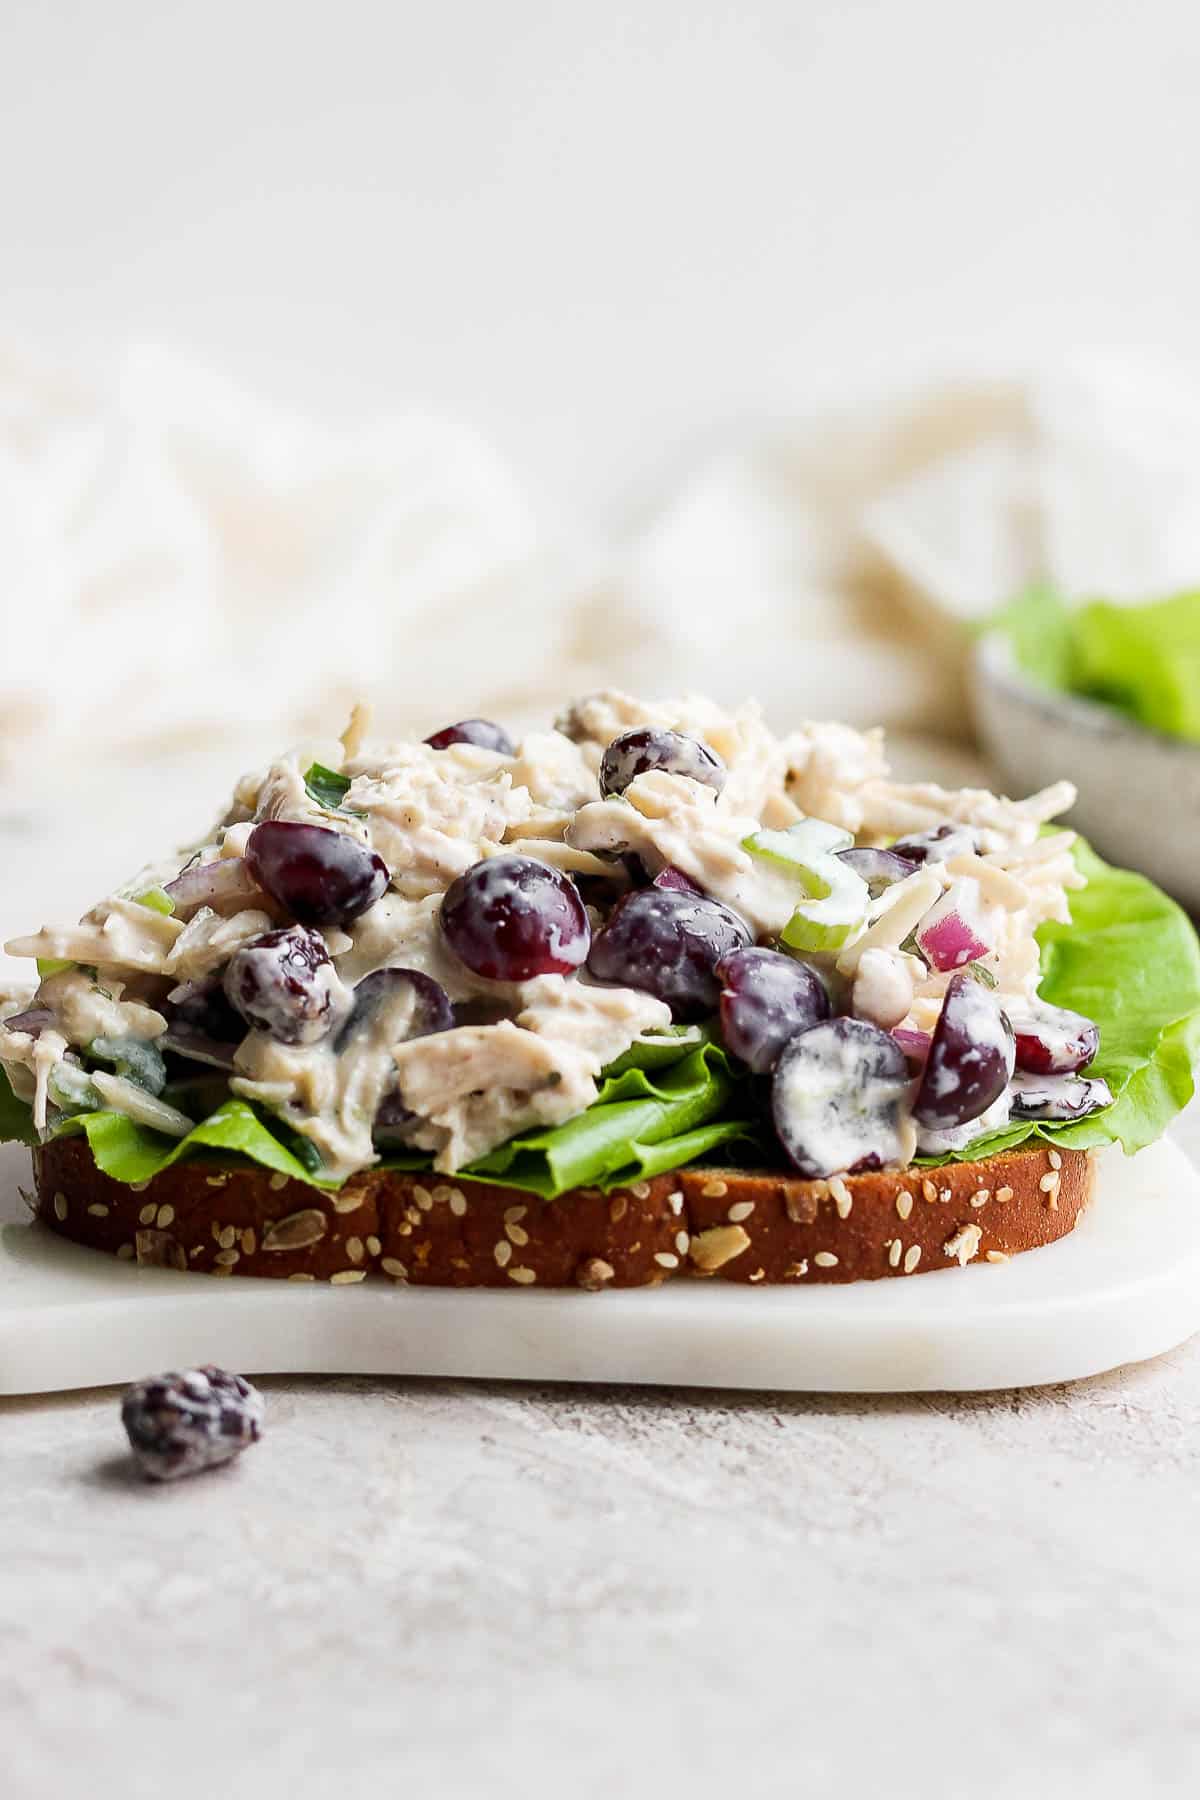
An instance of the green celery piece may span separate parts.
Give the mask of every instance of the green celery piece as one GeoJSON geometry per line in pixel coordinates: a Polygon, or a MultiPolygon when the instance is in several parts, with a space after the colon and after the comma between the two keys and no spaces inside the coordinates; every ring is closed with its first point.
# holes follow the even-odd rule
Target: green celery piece
{"type": "Polygon", "coordinates": [[[742,848],[777,867],[802,882],[807,893],[815,898],[824,898],[831,893],[837,870],[854,873],[836,862],[832,871],[829,867],[834,852],[851,847],[854,841],[852,834],[823,820],[807,818],[783,830],[761,829],[742,840],[742,848]]]}
{"type": "Polygon", "coordinates": [[[807,952],[839,950],[865,919],[869,898],[869,887],[855,871],[838,859],[835,852],[853,845],[853,835],[823,820],[807,818],[782,831],[763,829],[741,840],[743,848],[798,880],[809,898],[799,904],[780,936],[789,949],[807,952]]]}
{"type": "Polygon", "coordinates": [[[75,966],[71,959],[44,959],[40,958],[36,960],[37,973],[42,980],[58,974],[75,966]]]}
{"type": "Polygon", "coordinates": [[[307,792],[321,806],[331,810],[343,810],[342,803],[351,784],[351,779],[317,762],[313,762],[305,772],[304,779],[307,792]]]}
{"type": "Polygon", "coordinates": [[[154,886],[134,896],[135,902],[166,917],[174,914],[175,903],[162,886],[154,886]]]}
{"type": "Polygon", "coordinates": [[[1189,593],[1143,605],[1117,605],[1097,600],[1080,609],[1073,622],[1075,651],[1074,684],[1078,692],[1121,709],[1144,725],[1170,735],[1200,742],[1200,593],[1189,593]]]}

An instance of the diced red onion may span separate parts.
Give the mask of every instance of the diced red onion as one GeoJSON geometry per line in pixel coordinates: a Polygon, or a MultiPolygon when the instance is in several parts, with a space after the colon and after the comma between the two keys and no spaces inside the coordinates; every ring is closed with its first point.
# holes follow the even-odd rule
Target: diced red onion
{"type": "Polygon", "coordinates": [[[932,1040],[931,1033],[909,1028],[898,1027],[893,1029],[891,1035],[900,1046],[911,1064],[921,1068],[927,1059],[932,1040]]]}
{"type": "Polygon", "coordinates": [[[917,944],[932,967],[940,972],[955,970],[986,955],[991,948],[981,935],[976,907],[964,883],[955,883],[928,912],[915,931],[917,944]]]}
{"type": "Polygon", "coordinates": [[[40,1033],[54,1022],[55,1015],[49,1008],[35,1007],[20,1013],[11,1015],[2,1021],[4,1028],[10,1031],[24,1033],[36,1038],[40,1033]]]}
{"type": "Polygon", "coordinates": [[[243,857],[229,857],[190,866],[163,889],[174,903],[176,917],[185,918],[203,906],[210,906],[219,911],[222,906],[263,898],[262,892],[250,873],[243,857]]]}
{"type": "Polygon", "coordinates": [[[659,888],[681,892],[701,898],[705,891],[681,870],[672,865],[667,865],[654,879],[652,885],[659,888]]]}

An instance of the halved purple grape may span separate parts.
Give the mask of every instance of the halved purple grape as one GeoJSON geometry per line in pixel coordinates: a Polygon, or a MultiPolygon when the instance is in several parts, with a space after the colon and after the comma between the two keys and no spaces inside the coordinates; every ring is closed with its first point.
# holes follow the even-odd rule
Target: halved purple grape
{"type": "Polygon", "coordinates": [[[1111,1103],[1114,1097],[1105,1079],[1064,1073],[1047,1075],[1017,1074],[1010,1085],[1013,1118],[1048,1121],[1063,1121],[1079,1119],[1111,1103]]]}
{"type": "Polygon", "coordinates": [[[220,979],[214,977],[206,981],[190,983],[172,991],[161,1007],[168,1021],[166,1032],[160,1041],[163,1048],[185,1058],[228,1071],[233,1069],[236,1049],[246,1035],[247,1022],[230,1003],[220,979]]]}
{"type": "Polygon", "coordinates": [[[372,1130],[373,1139],[381,1147],[405,1142],[406,1128],[413,1123],[417,1115],[405,1106],[402,1096],[398,1088],[394,1088],[383,1099],[376,1113],[372,1130]]]}
{"type": "Polygon", "coordinates": [[[781,1053],[772,1081],[772,1117],[781,1145],[800,1174],[813,1180],[841,1172],[874,1169],[902,1160],[905,1153],[904,1104],[911,1081],[904,1053],[891,1035],[864,1021],[839,1016],[819,1023],[791,1040],[781,1053]]]}
{"type": "Polygon", "coordinates": [[[979,842],[974,831],[967,826],[948,822],[923,832],[911,834],[895,842],[891,847],[894,853],[914,863],[945,862],[958,855],[974,853],[979,842]]]}
{"type": "Polygon", "coordinates": [[[455,1023],[454,1011],[446,992],[437,981],[420,971],[397,967],[389,967],[375,971],[361,979],[353,989],[352,1008],[338,1034],[334,1047],[339,1055],[355,1040],[368,1031],[376,1033],[383,1042],[398,1043],[452,1029],[455,1023]]]}
{"type": "Polygon", "coordinates": [[[917,860],[908,858],[888,849],[855,846],[835,853],[839,859],[844,862],[866,882],[872,898],[877,897],[883,890],[913,874],[919,865],[917,860]]]}
{"type": "Polygon", "coordinates": [[[687,776],[718,791],[725,785],[726,769],[722,759],[708,746],[697,739],[676,731],[649,727],[636,727],[622,733],[609,744],[603,755],[599,779],[602,793],[607,797],[621,794],[637,776],[652,770],[687,776]]]}
{"type": "Polygon", "coordinates": [[[591,933],[583,901],[571,881],[559,871],[534,859],[502,854],[476,863],[455,880],[445,894],[441,909],[442,926],[448,945],[469,969],[487,979],[518,983],[545,974],[573,972],[587,957],[591,933]]]}
{"type": "Polygon", "coordinates": [[[390,877],[386,866],[378,855],[357,840],[332,829],[300,822],[273,820],[258,825],[248,838],[245,861],[254,878],[291,916],[304,925],[346,925],[365,913],[386,891],[390,877]]]}
{"type": "Polygon", "coordinates": [[[469,744],[498,752],[504,755],[515,754],[515,744],[503,727],[492,721],[480,718],[469,718],[457,722],[434,733],[424,740],[427,745],[436,749],[445,749],[457,744],[469,744]]]}
{"type": "Polygon", "coordinates": [[[335,970],[322,938],[302,925],[266,934],[238,950],[231,959],[224,976],[224,991],[231,1004],[248,1024],[264,1031],[283,1044],[306,1045],[322,1040],[342,1021],[349,1009],[350,997],[335,970]]]}
{"type": "Polygon", "coordinates": [[[721,985],[720,1010],[722,1037],[727,1048],[757,1075],[771,1072],[789,1040],[830,1016],[829,996],[816,970],[792,957],[770,949],[751,947],[737,950],[720,962],[715,973],[721,985]]]}
{"type": "Polygon", "coordinates": [[[704,890],[682,871],[673,865],[668,865],[655,876],[651,885],[657,888],[676,891],[696,897],[702,897],[704,890]]]}
{"type": "Polygon", "coordinates": [[[750,945],[751,933],[743,920],[718,901],[654,886],[631,893],[618,904],[604,929],[594,938],[587,968],[597,980],[644,990],[667,1003],[676,1021],[691,1022],[711,1014],[717,1007],[720,989],[715,972],[718,964],[732,952],[750,945]]]}
{"type": "Polygon", "coordinates": [[[1039,1001],[1026,1008],[1007,1007],[1008,1016],[1016,1037],[1016,1066],[1021,1070],[1043,1075],[1075,1072],[1093,1061],[1099,1050],[1100,1036],[1098,1027],[1083,1015],[1039,1001]]]}
{"type": "Polygon", "coordinates": [[[194,863],[184,869],[175,879],[164,886],[164,891],[173,902],[175,917],[185,921],[202,906],[208,906],[219,912],[225,909],[239,909],[252,905],[256,898],[261,901],[262,889],[243,857],[220,857],[205,863],[194,863]]]}
{"type": "Polygon", "coordinates": [[[967,969],[953,975],[947,986],[913,1110],[914,1119],[927,1130],[949,1130],[973,1120],[986,1111],[1004,1093],[1014,1068],[1014,1036],[994,991],[967,969]]]}

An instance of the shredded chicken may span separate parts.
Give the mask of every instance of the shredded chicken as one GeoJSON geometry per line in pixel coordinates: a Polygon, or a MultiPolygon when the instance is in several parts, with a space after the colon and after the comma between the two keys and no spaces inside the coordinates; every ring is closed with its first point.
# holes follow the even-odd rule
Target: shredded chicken
{"type": "MultiPolygon", "coordinates": [[[[951,822],[972,828],[973,846],[923,866],[870,901],[834,958],[856,1014],[883,1027],[931,1032],[953,971],[936,971],[912,950],[934,907],[967,908],[1003,1001],[1037,994],[1039,924],[1069,918],[1069,893],[1079,885],[1069,831],[1043,831],[1075,798],[1066,782],[1024,800],[890,780],[881,733],[816,722],[777,738],[754,705],[729,711],[700,696],[646,703],[612,689],[577,700],[551,729],[528,734],[512,753],[461,742],[441,751],[421,742],[367,747],[365,714],[357,708],[340,742],[289,753],[239,782],[230,808],[187,866],[241,859],[258,823],[278,819],[330,828],[374,850],[389,868],[390,888],[358,919],[320,932],[346,991],[379,969],[409,969],[440,984],[460,1023],[422,1037],[418,1001],[400,986],[383,1009],[312,1044],[288,1045],[250,1028],[237,1046],[231,1090],[272,1110],[319,1148],[330,1175],[345,1175],[377,1160],[371,1134],[381,1102],[394,1095],[410,1117],[397,1128],[451,1172],[524,1130],[571,1119],[594,1101],[601,1071],[640,1038],[669,1026],[668,1007],[647,992],[595,983],[584,971],[508,984],[476,976],[452,951],[440,926],[441,902],[450,883],[482,859],[508,853],[532,858],[584,882],[594,932],[642,866],[651,877],[670,865],[741,916],[759,941],[775,941],[808,895],[803,874],[744,847],[750,835],[815,818],[876,846],[951,822]],[[725,764],[721,791],[659,768],[636,776],[620,797],[602,798],[597,775],[606,746],[623,731],[648,725],[700,738],[725,764]],[[348,787],[337,805],[317,801],[305,780],[314,759],[341,773],[348,787]]],[[[288,922],[289,914],[250,883],[221,878],[210,906],[194,882],[176,917],[129,897],[172,882],[179,859],[154,864],[120,895],[100,902],[74,927],[44,929],[7,946],[12,953],[70,966],[47,972],[31,1002],[40,1016],[12,1031],[0,1023],[0,1063],[44,1130],[56,1103],[54,1071],[100,1038],[154,1041],[165,1032],[169,998],[215,983],[236,951],[288,922]]],[[[95,1082],[111,1103],[168,1132],[186,1118],[124,1078],[102,1073],[95,1082]]]]}

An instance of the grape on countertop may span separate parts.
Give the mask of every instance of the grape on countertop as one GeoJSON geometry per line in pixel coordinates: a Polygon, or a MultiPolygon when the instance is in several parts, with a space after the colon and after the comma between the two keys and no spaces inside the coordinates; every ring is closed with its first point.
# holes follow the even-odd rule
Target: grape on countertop
{"type": "Polygon", "coordinates": [[[128,1389],[122,1400],[121,1416],[134,1456],[149,1479],[168,1482],[228,1462],[262,1436],[265,1409],[262,1395],[242,1377],[210,1365],[143,1379],[128,1389]]]}

